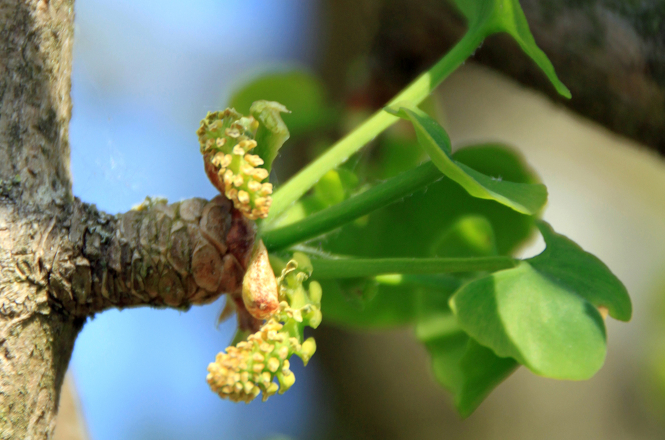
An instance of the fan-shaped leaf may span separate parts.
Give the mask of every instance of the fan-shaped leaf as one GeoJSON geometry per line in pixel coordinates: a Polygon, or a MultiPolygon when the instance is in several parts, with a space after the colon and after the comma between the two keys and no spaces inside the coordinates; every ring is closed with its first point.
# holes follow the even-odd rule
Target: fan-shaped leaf
{"type": "Polygon", "coordinates": [[[547,188],[541,184],[530,184],[510,182],[497,177],[491,177],[479,172],[452,158],[450,141],[446,132],[437,122],[421,110],[409,103],[404,102],[399,104],[394,108],[387,108],[389,112],[412,122],[420,144],[430,157],[432,161],[442,173],[462,186],[471,195],[478,198],[494,200],[511,208],[521,213],[533,215],[540,211],[547,200],[547,188]]]}

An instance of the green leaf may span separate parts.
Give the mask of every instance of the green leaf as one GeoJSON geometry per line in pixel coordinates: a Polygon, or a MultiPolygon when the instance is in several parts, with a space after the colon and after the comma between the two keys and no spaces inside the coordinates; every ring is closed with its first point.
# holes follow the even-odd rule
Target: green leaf
{"type": "Polygon", "coordinates": [[[491,223],[484,217],[476,215],[471,215],[462,217],[458,220],[438,238],[434,240],[431,249],[431,254],[436,257],[469,257],[497,255],[495,235],[491,223]]]}
{"type": "Polygon", "coordinates": [[[378,148],[372,150],[372,160],[366,164],[370,169],[364,175],[370,175],[380,180],[387,179],[414,168],[421,164],[428,159],[427,155],[418,145],[417,141],[411,133],[400,130],[387,130],[382,136],[378,148]]]}
{"type": "Polygon", "coordinates": [[[566,238],[553,232],[543,221],[539,226],[547,243],[547,250],[541,255],[524,261],[515,268],[497,272],[464,285],[451,299],[451,306],[462,329],[481,344],[491,349],[500,357],[512,357],[535,373],[544,376],[559,379],[581,380],[590,378],[603,364],[606,352],[606,336],[603,318],[596,307],[601,305],[611,310],[614,315],[622,319],[630,319],[630,303],[623,285],[599,260],[586,252],[566,238]]]}
{"type": "MultiPolygon", "coordinates": [[[[371,213],[366,224],[350,223],[325,237],[315,241],[317,249],[343,255],[354,255],[372,258],[405,257],[431,257],[433,237],[439,237],[458,227],[455,223],[469,216],[482,216],[491,223],[499,255],[510,254],[533,233],[534,219],[495,202],[471,197],[465,190],[449,179],[443,179],[430,185],[426,191],[421,191],[398,202],[371,213]]],[[[326,321],[355,328],[381,328],[392,327],[416,322],[416,294],[421,287],[431,288],[433,292],[444,292],[446,311],[448,297],[460,284],[459,279],[451,276],[408,275],[391,284],[380,282],[376,296],[362,306],[334,280],[320,280],[325,292],[322,306],[326,321]]],[[[516,151],[503,145],[489,144],[470,147],[457,151],[454,155],[455,159],[484,173],[501,175],[513,181],[527,183],[538,180],[516,151]]],[[[316,270],[311,277],[316,280],[316,270]]]]}
{"type": "MultiPolygon", "coordinates": [[[[322,302],[322,310],[327,322],[354,328],[389,328],[414,323],[419,313],[419,306],[422,301],[422,295],[441,298],[440,302],[450,315],[448,300],[461,284],[459,280],[449,275],[407,275],[401,276],[368,278],[362,279],[351,280],[352,286],[345,280],[336,280],[326,279],[318,280],[322,286],[325,293],[322,302]]],[[[316,280],[316,270],[311,276],[316,280]]]]}
{"type": "Polygon", "coordinates": [[[470,415],[480,404],[488,394],[517,368],[519,364],[513,358],[500,358],[491,350],[480,345],[461,330],[453,314],[445,303],[448,298],[444,295],[428,296],[421,294],[421,300],[416,328],[416,334],[419,340],[424,343],[431,357],[432,369],[437,381],[453,394],[456,407],[463,417],[470,415]]]}
{"type": "MultiPolygon", "coordinates": [[[[470,338],[467,334],[460,330],[428,340],[422,339],[420,334],[416,333],[421,342],[423,342],[430,356],[431,366],[434,376],[438,383],[455,396],[459,393],[463,387],[464,379],[464,373],[461,368],[461,361],[466,352],[468,343],[470,338]]],[[[441,320],[439,322],[435,321],[425,324],[424,326],[434,327],[434,324],[444,325],[445,321],[441,320]]],[[[454,322],[454,315],[449,313],[450,316],[454,322]]]]}
{"type": "Polygon", "coordinates": [[[362,301],[366,294],[365,290],[349,289],[348,285],[335,280],[319,280],[324,292],[322,300],[322,312],[327,322],[354,328],[388,328],[407,324],[414,321],[415,313],[415,298],[406,294],[402,286],[386,285],[378,285],[373,293],[371,301],[362,301]]]}
{"type": "Polygon", "coordinates": [[[469,32],[480,32],[486,37],[496,33],[505,32],[512,36],[522,49],[542,70],[559,93],[567,98],[571,97],[570,91],[558,78],[551,63],[545,54],[537,45],[531,33],[526,18],[518,0],[455,0],[456,5],[469,21],[469,32]]]}
{"type": "Polygon", "coordinates": [[[284,72],[280,72],[263,75],[244,85],[234,93],[229,101],[228,106],[233,107],[242,114],[248,114],[252,103],[259,100],[278,101],[293,112],[284,116],[283,119],[289,128],[293,137],[297,138],[306,133],[315,131],[331,124],[335,119],[335,112],[327,103],[325,88],[315,75],[302,71],[295,70],[284,72]]]}
{"type": "Polygon", "coordinates": [[[460,388],[455,397],[455,405],[462,416],[467,417],[478,407],[491,391],[515,371],[519,365],[514,359],[498,357],[493,351],[479,344],[470,337],[464,353],[460,361],[460,367],[463,379],[460,388]]]}
{"type": "MultiPolygon", "coordinates": [[[[443,177],[439,171],[429,160],[420,166],[387,180],[365,189],[347,200],[343,200],[323,211],[310,216],[297,223],[284,227],[271,229],[270,226],[262,230],[263,239],[268,249],[272,250],[282,248],[320,236],[353,221],[364,223],[367,215],[408,196],[439,180],[443,177]]],[[[349,195],[342,188],[339,192],[340,196],[349,195]]],[[[330,184],[327,189],[329,191],[334,190],[334,185],[330,184]]]]}
{"type": "Polygon", "coordinates": [[[411,121],[415,129],[420,144],[430,157],[432,161],[442,173],[465,188],[468,193],[475,197],[485,199],[494,200],[511,208],[521,213],[533,215],[540,211],[547,201],[547,188],[541,184],[528,184],[511,182],[498,178],[490,177],[454,160],[451,151],[451,143],[445,130],[434,120],[416,107],[408,103],[399,103],[396,108],[385,109],[391,113],[411,121]]]}
{"type": "Polygon", "coordinates": [[[483,345],[491,348],[500,357],[512,357],[535,373],[543,376],[560,379],[582,380],[591,377],[603,364],[606,352],[605,330],[601,314],[579,295],[569,291],[541,274],[527,263],[522,263],[517,268],[498,272],[465,285],[454,296],[451,304],[462,328],[483,345]]]}
{"type": "Polygon", "coordinates": [[[289,130],[281,117],[280,113],[289,111],[285,106],[277,102],[271,101],[260,100],[253,103],[250,108],[250,113],[259,123],[256,135],[257,146],[252,153],[260,156],[264,161],[264,168],[270,172],[272,163],[276,157],[279,150],[290,136],[289,130]]]}
{"type": "Polygon", "coordinates": [[[292,206],[277,220],[271,225],[275,227],[283,227],[295,223],[307,217],[312,214],[324,209],[328,206],[318,197],[314,195],[310,195],[302,198],[292,206]]]}
{"type": "Polygon", "coordinates": [[[321,201],[324,206],[331,206],[340,203],[349,197],[352,190],[356,188],[358,184],[358,177],[352,172],[343,168],[339,169],[331,170],[323,176],[315,186],[314,191],[315,196],[321,201]]]}
{"type": "MultiPolygon", "coordinates": [[[[337,254],[370,257],[429,257],[433,240],[440,236],[460,218],[469,215],[484,216],[493,226],[498,254],[508,254],[532,234],[534,219],[495,202],[471,197],[464,189],[449,179],[442,179],[429,185],[426,191],[420,191],[398,202],[371,213],[366,225],[348,224],[319,240],[324,250],[337,254]]],[[[486,174],[500,175],[508,180],[524,183],[536,182],[537,178],[515,150],[503,145],[490,144],[468,147],[454,153],[453,157],[458,161],[486,174]]]]}
{"type": "Polygon", "coordinates": [[[529,260],[529,264],[542,273],[580,295],[596,307],[604,307],[608,309],[609,315],[618,320],[629,321],[632,315],[632,304],[626,288],[621,282],[600,259],[585,251],[576,243],[564,236],[556,233],[549,224],[540,220],[537,225],[547,245],[546,249],[540,254],[529,260]]]}

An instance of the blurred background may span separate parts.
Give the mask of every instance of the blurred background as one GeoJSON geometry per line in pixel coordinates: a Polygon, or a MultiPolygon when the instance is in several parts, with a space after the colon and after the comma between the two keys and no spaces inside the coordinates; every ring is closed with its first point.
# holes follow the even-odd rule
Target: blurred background
{"type": "MultiPolygon", "coordinates": [[[[497,389],[475,413],[463,421],[457,416],[445,391],[434,382],[425,351],[408,328],[362,333],[326,326],[316,332],[318,352],[306,369],[294,361],[297,383],[287,394],[247,405],[221,401],[205,383],[206,367],[231,339],[236,325],[233,319],[215,328],[222,301],[185,312],[143,309],[104,312],[86,324],[77,342],[68,379],[74,398],[62,403],[62,414],[81,414],[82,432],[69,431],[65,422],[58,427],[59,438],[120,439],[444,439],[665,439],[665,180],[663,157],[612,133],[487,68],[469,62],[442,85],[432,101],[455,146],[481,141],[502,141],[519,149],[548,186],[550,198],[544,217],[557,229],[603,260],[626,285],[634,301],[634,319],[628,324],[608,321],[609,354],[604,368],[590,381],[571,383],[539,378],[522,368],[497,389]]],[[[72,169],[75,195],[112,214],[126,211],[149,195],[176,201],[191,197],[211,198],[217,194],[204,175],[195,131],[207,111],[225,108],[235,89],[265,74],[280,72],[302,87],[301,116],[293,109],[294,146],[281,155],[274,178],[277,185],[338,136],[349,130],[393,92],[390,82],[376,80],[376,71],[400,84],[414,67],[403,57],[394,72],[379,62],[387,52],[376,37],[386,20],[381,1],[321,0],[194,0],[189,2],[144,0],[77,0],[73,84],[74,109],[71,127],[72,169]],[[334,120],[337,127],[315,141],[298,127],[327,127],[334,120]]]]}

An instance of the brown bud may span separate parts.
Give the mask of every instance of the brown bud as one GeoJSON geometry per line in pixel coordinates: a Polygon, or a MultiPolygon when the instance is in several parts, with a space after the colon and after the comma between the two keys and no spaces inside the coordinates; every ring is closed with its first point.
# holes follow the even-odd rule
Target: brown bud
{"type": "Polygon", "coordinates": [[[243,280],[242,293],[243,300],[246,308],[255,318],[262,319],[266,319],[279,310],[278,292],[277,288],[276,279],[269,261],[267,250],[260,239],[254,249],[252,255],[247,271],[243,280]]]}

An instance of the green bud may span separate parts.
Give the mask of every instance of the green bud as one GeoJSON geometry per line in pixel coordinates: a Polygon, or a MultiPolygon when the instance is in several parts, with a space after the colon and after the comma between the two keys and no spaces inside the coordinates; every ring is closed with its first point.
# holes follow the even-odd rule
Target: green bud
{"type": "Polygon", "coordinates": [[[293,260],[297,263],[296,267],[300,268],[300,271],[306,273],[308,276],[312,274],[313,268],[311,261],[308,256],[304,253],[300,252],[294,252],[293,256],[293,260]]]}
{"type": "Polygon", "coordinates": [[[306,316],[307,320],[307,325],[308,325],[314,329],[316,329],[320,324],[322,320],[322,312],[317,308],[315,309],[314,309],[306,316]]]}
{"type": "Polygon", "coordinates": [[[312,281],[309,285],[309,297],[312,302],[313,303],[318,306],[320,306],[321,302],[322,294],[322,290],[321,286],[318,282],[314,281],[312,281]]]}
{"type": "Polygon", "coordinates": [[[299,353],[297,353],[301,358],[303,360],[303,364],[306,365],[316,351],[316,344],[315,339],[311,337],[302,343],[301,349],[299,353]]]}
{"type": "Polygon", "coordinates": [[[277,375],[278,380],[280,384],[280,388],[279,393],[282,394],[290,388],[295,383],[296,379],[294,374],[289,370],[285,370],[287,371],[277,375]]]}

